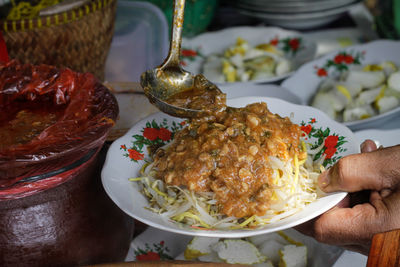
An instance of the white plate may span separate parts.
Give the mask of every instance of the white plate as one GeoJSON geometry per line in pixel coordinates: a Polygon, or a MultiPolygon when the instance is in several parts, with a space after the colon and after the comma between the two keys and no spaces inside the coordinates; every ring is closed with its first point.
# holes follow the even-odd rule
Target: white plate
{"type": "Polygon", "coordinates": [[[356,132],[355,134],[357,138],[360,143],[367,139],[369,139],[374,140],[379,142],[379,144],[385,147],[392,146],[400,144],[400,129],[388,130],[380,130],[372,129],[370,130],[365,130],[356,132]]]}
{"type": "MultiPolygon", "coordinates": [[[[295,66],[295,69],[305,62],[311,61],[314,57],[316,52],[316,47],[315,43],[304,38],[299,32],[286,30],[274,27],[233,27],[219,31],[203,33],[191,39],[183,39],[182,44],[182,50],[189,50],[194,51],[193,56],[183,57],[184,67],[185,69],[194,74],[198,74],[202,72],[202,66],[206,57],[212,54],[220,54],[227,48],[235,43],[237,38],[240,37],[248,41],[251,46],[268,42],[275,38],[282,39],[290,37],[302,37],[302,45],[294,57],[289,57],[295,66]]],[[[284,75],[272,77],[267,79],[248,81],[250,82],[236,82],[241,84],[258,83],[268,83],[278,81],[291,75],[293,71],[284,75]]]]}
{"type": "Polygon", "coordinates": [[[316,28],[327,24],[339,18],[347,11],[358,6],[359,3],[355,4],[349,4],[347,5],[325,10],[313,12],[306,12],[294,14],[293,13],[271,12],[266,12],[244,9],[238,9],[239,12],[245,15],[261,19],[267,23],[271,25],[275,25],[286,28],[292,29],[303,30],[307,29],[316,28]]]}
{"type": "MultiPolygon", "coordinates": [[[[359,52],[365,55],[360,60],[362,64],[380,63],[386,60],[393,61],[396,65],[400,65],[400,41],[379,40],[366,44],[353,46],[341,49],[342,50],[330,53],[320,58],[305,64],[296,71],[294,75],[285,80],[281,85],[301,98],[303,104],[308,104],[316,92],[320,83],[322,78],[317,75],[318,71],[328,60],[332,60],[338,53],[345,51],[354,55],[359,52]]],[[[358,130],[368,128],[374,128],[386,121],[399,115],[400,111],[400,106],[387,112],[367,119],[348,122],[344,122],[344,124],[353,130],[358,130]]]]}
{"type": "MultiPolygon", "coordinates": [[[[131,147],[134,141],[142,140],[149,141],[143,137],[143,128],[161,126],[170,129],[179,128],[181,120],[162,113],[156,113],[137,123],[127,134],[113,142],[109,149],[102,173],[102,180],[105,190],[112,200],[125,212],[132,217],[149,225],[160,229],[182,234],[191,235],[235,238],[255,235],[282,230],[305,222],[327,211],[345,197],[346,193],[341,192],[330,194],[313,202],[296,214],[277,222],[252,230],[205,230],[193,229],[188,226],[165,220],[159,215],[144,208],[149,206],[147,199],[139,192],[138,187],[127,179],[138,176],[144,160],[132,161],[127,155],[127,149],[131,147]]],[[[227,100],[230,106],[239,107],[252,103],[263,101],[267,103],[270,110],[282,116],[289,116],[293,114],[292,122],[299,123],[303,122],[308,123],[313,119],[312,127],[324,130],[330,127],[330,133],[345,137],[346,142],[338,148],[335,155],[332,159],[345,155],[359,152],[359,146],[353,133],[346,127],[330,119],[326,115],[315,108],[293,104],[276,98],[254,97],[244,97],[227,100]]],[[[144,157],[148,157],[146,146],[140,147],[138,142],[136,147],[144,157]]],[[[310,137],[310,143],[318,141],[310,137]]],[[[139,155],[135,151],[131,154],[139,155]]],[[[162,139],[156,139],[157,143],[162,139]]]]}
{"type": "MultiPolygon", "coordinates": [[[[176,260],[184,260],[184,252],[188,244],[193,237],[186,236],[164,231],[149,227],[142,233],[135,238],[132,242],[127,256],[125,261],[140,261],[140,257],[135,257],[138,255],[142,255],[146,252],[150,251],[159,256],[161,260],[167,260],[172,258],[176,260]]],[[[307,248],[307,267],[328,267],[332,266],[339,257],[343,251],[343,249],[338,247],[317,242],[315,239],[301,234],[293,229],[288,229],[283,231],[284,233],[295,241],[304,244],[307,248]]],[[[262,266],[261,264],[257,264],[254,266],[262,266]]],[[[346,266],[350,266],[348,265],[342,265],[341,267],[346,266]]],[[[359,267],[363,265],[355,265],[359,267]]]]}
{"type": "Polygon", "coordinates": [[[284,88],[280,86],[272,84],[248,84],[244,88],[242,84],[236,83],[228,84],[219,85],[220,90],[226,94],[228,99],[242,97],[250,96],[257,97],[270,97],[277,98],[296,104],[301,104],[301,100],[298,96],[284,88]]]}

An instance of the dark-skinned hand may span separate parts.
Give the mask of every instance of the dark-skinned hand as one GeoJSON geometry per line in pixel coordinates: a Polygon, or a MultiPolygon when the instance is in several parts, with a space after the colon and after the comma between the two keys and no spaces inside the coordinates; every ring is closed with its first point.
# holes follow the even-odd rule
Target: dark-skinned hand
{"type": "Polygon", "coordinates": [[[361,146],[361,153],[347,156],[342,158],[333,166],[321,174],[318,181],[320,188],[327,193],[341,191],[349,192],[348,196],[335,207],[322,215],[306,223],[296,227],[298,231],[311,236],[320,242],[343,247],[367,255],[371,244],[372,238],[374,234],[388,231],[400,228],[400,145],[378,149],[373,141],[367,139],[361,146]]]}

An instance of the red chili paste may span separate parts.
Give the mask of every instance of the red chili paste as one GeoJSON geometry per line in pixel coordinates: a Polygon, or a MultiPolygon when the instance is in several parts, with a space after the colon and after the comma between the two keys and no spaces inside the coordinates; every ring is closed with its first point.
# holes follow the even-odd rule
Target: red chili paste
{"type": "Polygon", "coordinates": [[[47,65],[39,65],[21,64],[16,61],[11,61],[0,66],[0,187],[9,186],[22,178],[59,168],[71,163],[104,140],[104,136],[112,125],[118,114],[118,108],[114,96],[90,73],[76,73],[69,69],[60,69],[47,65]],[[63,154],[62,160],[55,158],[63,154]],[[43,163],[39,168],[36,163],[43,163]]]}

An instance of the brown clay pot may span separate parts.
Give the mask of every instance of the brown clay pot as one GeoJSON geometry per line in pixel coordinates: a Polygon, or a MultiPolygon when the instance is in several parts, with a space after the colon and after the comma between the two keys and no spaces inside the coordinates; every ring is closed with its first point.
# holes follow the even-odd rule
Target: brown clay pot
{"type": "MultiPolygon", "coordinates": [[[[27,108],[40,108],[47,113],[49,105],[57,105],[63,112],[56,121],[27,143],[6,147],[0,150],[0,267],[13,266],[72,266],[101,263],[123,261],[129,248],[133,233],[133,220],[126,215],[109,199],[102,186],[100,174],[107,150],[103,147],[107,134],[118,116],[118,105],[114,96],[90,74],[80,74],[67,69],[58,69],[52,66],[41,65],[37,66],[11,61],[2,65],[0,73],[1,87],[0,109],[6,122],[16,113],[27,108]],[[43,87],[37,84],[48,85],[43,87]]],[[[10,136],[15,132],[6,132],[10,136]]]]}
{"type": "Polygon", "coordinates": [[[106,151],[104,147],[99,154],[97,150],[90,159],[72,171],[72,178],[57,186],[26,197],[10,200],[0,200],[0,266],[74,266],[99,263],[123,261],[129,248],[133,233],[133,219],[124,214],[107,196],[101,184],[100,173],[106,151]]]}

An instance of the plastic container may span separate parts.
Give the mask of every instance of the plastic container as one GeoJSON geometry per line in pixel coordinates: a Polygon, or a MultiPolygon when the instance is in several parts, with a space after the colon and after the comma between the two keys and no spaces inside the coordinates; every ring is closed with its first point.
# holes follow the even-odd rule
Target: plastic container
{"type": "Polygon", "coordinates": [[[106,63],[105,74],[105,80],[109,82],[138,82],[142,73],[161,64],[165,58],[167,54],[169,46],[168,25],[164,14],[158,7],[150,3],[119,0],[117,4],[117,14],[115,24],[114,36],[106,63]]]}
{"type": "MultiPolygon", "coordinates": [[[[211,22],[214,16],[216,10],[218,6],[218,0],[187,0],[185,4],[184,25],[182,35],[189,38],[201,33],[205,31],[211,22]]],[[[167,18],[169,24],[170,26],[172,22],[173,8],[173,0],[140,0],[145,1],[155,4],[162,9],[167,18]]]]}

